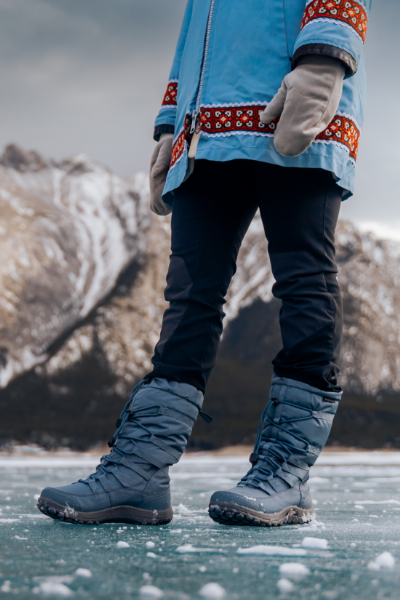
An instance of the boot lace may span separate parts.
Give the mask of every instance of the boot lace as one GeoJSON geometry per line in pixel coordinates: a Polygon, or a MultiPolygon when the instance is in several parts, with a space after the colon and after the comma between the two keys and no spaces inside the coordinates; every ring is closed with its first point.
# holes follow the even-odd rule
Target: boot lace
{"type": "MultiPolygon", "coordinates": [[[[263,489],[263,484],[270,481],[275,477],[278,470],[289,461],[292,454],[307,456],[310,451],[314,454],[320,450],[309,444],[308,440],[291,432],[290,435],[301,444],[295,445],[289,442],[272,438],[267,438],[263,439],[263,433],[265,428],[271,425],[286,433],[285,425],[296,422],[310,420],[314,418],[315,414],[313,410],[274,398],[267,405],[262,415],[258,428],[256,441],[254,451],[250,456],[250,460],[253,464],[250,470],[241,480],[239,486],[248,486],[263,489]],[[280,423],[276,423],[270,414],[270,408],[279,404],[284,404],[304,411],[306,415],[293,418],[281,419],[280,423]],[[266,457],[258,452],[263,446],[268,448],[268,454],[266,457]]],[[[299,469],[306,471],[306,479],[309,467],[306,463],[298,459],[294,459],[293,464],[299,469]]],[[[301,479],[301,473],[298,478],[301,479]]]]}

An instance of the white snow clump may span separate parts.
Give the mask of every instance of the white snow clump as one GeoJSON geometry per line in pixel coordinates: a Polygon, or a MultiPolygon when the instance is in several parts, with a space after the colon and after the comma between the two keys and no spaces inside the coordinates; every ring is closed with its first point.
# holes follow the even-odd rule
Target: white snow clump
{"type": "Polygon", "coordinates": [[[155,543],[152,541],[147,541],[146,543],[146,547],[149,549],[153,549],[155,547],[155,543]]]}
{"type": "Polygon", "coordinates": [[[395,557],[389,552],[387,551],[380,554],[376,557],[374,561],[370,561],[368,564],[368,568],[371,570],[379,570],[382,568],[393,568],[395,564],[395,557]]]}
{"type": "Polygon", "coordinates": [[[152,558],[157,558],[157,555],[153,552],[147,552],[147,557],[152,558]]]}
{"type": "Polygon", "coordinates": [[[279,567],[279,571],[281,575],[288,577],[302,577],[310,574],[310,570],[304,564],[300,563],[296,563],[284,563],[279,567]]]}
{"type": "Polygon", "coordinates": [[[0,588],[0,591],[4,593],[10,593],[11,591],[11,581],[7,580],[6,580],[0,588]]]}
{"type": "Polygon", "coordinates": [[[75,572],[75,574],[77,577],[90,578],[92,577],[92,572],[88,569],[82,568],[78,568],[75,572]]]}
{"type": "Polygon", "coordinates": [[[278,589],[283,593],[289,592],[293,591],[294,587],[294,584],[289,580],[285,578],[282,578],[278,580],[277,585],[278,589]]]}
{"type": "Polygon", "coordinates": [[[62,583],[51,581],[45,581],[41,582],[39,588],[34,588],[34,593],[40,593],[46,595],[54,595],[63,597],[67,597],[73,595],[73,593],[67,586],[62,583]]]}
{"type": "Polygon", "coordinates": [[[155,586],[151,585],[144,585],[146,586],[142,586],[139,590],[140,595],[145,597],[152,598],[161,598],[164,596],[164,592],[159,588],[155,586]]]}
{"type": "Polygon", "coordinates": [[[327,549],[328,545],[328,541],[326,539],[310,537],[305,537],[302,542],[301,544],[303,548],[310,548],[327,549]]]}
{"type": "Polygon", "coordinates": [[[254,547],[246,548],[239,548],[236,553],[243,554],[257,554],[270,555],[293,556],[305,556],[307,553],[307,551],[303,549],[298,549],[282,547],[278,546],[266,545],[259,545],[254,547]]]}
{"type": "Polygon", "coordinates": [[[211,548],[197,548],[195,547],[191,544],[185,544],[187,545],[183,545],[176,548],[176,552],[183,553],[189,553],[208,552],[214,552],[216,551],[211,548]]]}
{"type": "Polygon", "coordinates": [[[181,503],[180,503],[175,511],[181,514],[189,514],[193,512],[193,511],[181,503]]]}
{"type": "Polygon", "coordinates": [[[127,542],[123,541],[118,541],[117,544],[117,548],[129,548],[130,546],[127,542]]]}
{"type": "Polygon", "coordinates": [[[219,600],[225,597],[226,593],[225,589],[217,583],[208,583],[202,587],[199,593],[201,597],[213,600],[219,600]]]}

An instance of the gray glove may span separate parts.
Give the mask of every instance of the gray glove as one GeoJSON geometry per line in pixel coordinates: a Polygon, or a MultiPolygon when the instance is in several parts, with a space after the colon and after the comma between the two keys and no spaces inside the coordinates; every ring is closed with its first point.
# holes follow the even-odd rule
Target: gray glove
{"type": "Polygon", "coordinates": [[[150,208],[155,213],[162,216],[167,215],[172,211],[171,207],[162,201],[162,194],[165,184],[170,165],[171,159],[173,141],[174,135],[166,133],[161,135],[160,139],[156,146],[151,159],[150,172],[150,208]]]}
{"type": "Polygon", "coordinates": [[[345,71],[344,65],[338,60],[330,57],[318,55],[309,55],[300,58],[298,66],[284,78],[281,88],[260,116],[261,121],[266,124],[271,122],[274,118],[281,117],[276,129],[274,139],[275,148],[282,155],[286,157],[293,157],[302,154],[312,143],[318,134],[326,129],[334,117],[338,108],[342,94],[345,71]]]}

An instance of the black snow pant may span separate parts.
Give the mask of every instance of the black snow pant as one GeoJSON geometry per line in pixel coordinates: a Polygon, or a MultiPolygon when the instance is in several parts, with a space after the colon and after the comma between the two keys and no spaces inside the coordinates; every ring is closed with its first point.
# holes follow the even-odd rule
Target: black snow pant
{"type": "Polygon", "coordinates": [[[218,162],[198,160],[193,175],[175,191],[172,216],[172,247],[165,298],[170,304],[164,315],[161,333],[152,361],[154,368],[148,377],[159,377],[190,384],[204,392],[215,361],[223,326],[223,307],[228,288],[235,271],[238,252],[247,230],[259,207],[268,243],[268,249],[274,278],[273,295],[282,301],[280,323],[283,347],[273,362],[275,375],[303,382],[323,390],[341,390],[336,380],[339,374],[338,361],[342,330],[342,304],[335,260],[334,235],[343,192],[334,181],[331,173],[317,169],[286,168],[249,160],[218,162]]]}

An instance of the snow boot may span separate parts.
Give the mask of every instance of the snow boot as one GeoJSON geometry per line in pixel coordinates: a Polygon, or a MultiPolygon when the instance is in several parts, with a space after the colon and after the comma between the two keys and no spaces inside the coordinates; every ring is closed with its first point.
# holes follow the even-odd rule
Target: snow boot
{"type": "Polygon", "coordinates": [[[191,385],[157,378],[150,381],[146,380],[137,385],[116,424],[117,430],[109,444],[112,449],[110,454],[103,456],[96,472],[87,478],[63,487],[44,489],[38,501],[38,509],[49,517],[76,524],[126,523],[161,525],[171,521],[172,515],[168,467],[178,462],[183,453],[194,424],[199,413],[209,419],[202,411],[203,394],[191,385]]]}
{"type": "Polygon", "coordinates": [[[294,523],[304,524],[313,520],[315,514],[312,505],[311,493],[307,484],[310,468],[316,461],[328,438],[342,392],[326,392],[300,382],[285,378],[273,377],[269,402],[261,418],[254,450],[250,457],[252,467],[237,486],[231,490],[215,492],[210,499],[209,514],[213,520],[226,525],[273,526],[294,523]]]}

